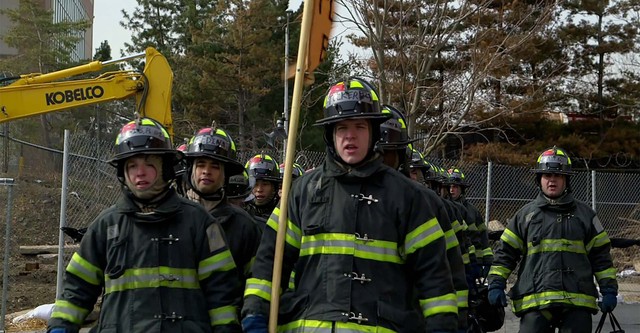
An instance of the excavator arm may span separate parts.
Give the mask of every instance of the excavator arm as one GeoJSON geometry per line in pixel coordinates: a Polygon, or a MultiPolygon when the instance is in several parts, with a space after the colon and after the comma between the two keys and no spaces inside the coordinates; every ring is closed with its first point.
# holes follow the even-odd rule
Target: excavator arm
{"type": "Polygon", "coordinates": [[[145,52],[120,59],[104,62],[96,61],[83,65],[46,74],[32,74],[22,75],[9,85],[0,88],[0,123],[27,117],[88,105],[135,96],[136,100],[136,111],[143,117],[148,117],[161,122],[173,137],[173,130],[171,112],[171,94],[173,78],[173,73],[165,57],[153,48],[147,48],[145,52]],[[145,56],[145,65],[143,73],[128,70],[108,72],[101,74],[97,78],[60,81],[78,75],[101,70],[106,65],[139,57],[145,56]]]}

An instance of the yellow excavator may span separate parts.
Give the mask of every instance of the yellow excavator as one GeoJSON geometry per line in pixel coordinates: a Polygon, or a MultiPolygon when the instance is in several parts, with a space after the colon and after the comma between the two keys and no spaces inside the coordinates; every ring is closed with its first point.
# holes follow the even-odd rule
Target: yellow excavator
{"type": "Polygon", "coordinates": [[[171,112],[171,96],[173,73],[165,57],[153,48],[149,47],[142,53],[104,62],[96,61],[83,65],[45,74],[35,73],[0,80],[0,123],[18,119],[76,107],[136,96],[136,110],[140,117],[148,117],[156,120],[163,124],[173,139],[173,130],[171,112]],[[142,57],[145,56],[145,65],[142,73],[132,70],[125,70],[106,72],[94,78],[84,79],[66,79],[78,75],[99,71],[108,65],[142,57]],[[2,87],[2,81],[12,82],[2,87]]]}

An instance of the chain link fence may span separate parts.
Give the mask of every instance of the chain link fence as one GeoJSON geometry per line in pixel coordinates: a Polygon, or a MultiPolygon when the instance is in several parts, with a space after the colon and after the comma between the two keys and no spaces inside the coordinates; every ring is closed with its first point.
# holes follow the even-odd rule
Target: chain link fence
{"type": "MultiPolygon", "coordinates": [[[[61,192],[62,176],[62,151],[48,151],[41,147],[14,138],[11,131],[0,139],[0,147],[4,154],[2,165],[6,175],[17,175],[16,179],[13,223],[16,227],[8,242],[12,256],[4,259],[9,270],[8,291],[3,291],[2,298],[10,311],[23,309],[26,304],[53,302],[56,282],[55,273],[58,268],[52,269],[53,275],[39,281],[50,282],[49,290],[43,293],[43,299],[27,299],[21,294],[25,289],[11,287],[20,284],[24,276],[24,261],[19,253],[21,245],[58,244],[59,209],[65,209],[66,226],[78,229],[87,227],[100,212],[114,203],[120,193],[120,185],[115,176],[115,169],[105,162],[112,154],[113,140],[101,140],[83,135],[70,135],[67,190],[61,192]],[[31,220],[30,216],[45,211],[49,217],[45,225],[31,220]],[[66,207],[60,207],[61,193],[66,193],[66,207]],[[39,233],[31,232],[38,228],[43,230],[39,233]],[[20,194],[22,190],[29,195],[20,194]]],[[[526,168],[489,164],[485,165],[471,164],[458,161],[434,159],[430,161],[447,168],[456,167],[463,171],[470,185],[467,191],[467,197],[487,218],[491,227],[503,225],[520,208],[535,197],[538,190],[530,169],[526,168]]],[[[570,179],[575,197],[590,204],[595,203],[595,208],[611,237],[640,239],[640,193],[636,190],[640,184],[640,172],[627,172],[623,173],[580,171],[570,179]]],[[[616,266],[619,272],[640,264],[640,247],[634,246],[626,249],[614,249],[613,253],[616,266]]],[[[294,160],[306,170],[319,166],[324,160],[325,152],[298,151],[294,160]]],[[[270,154],[280,162],[284,161],[280,152],[272,150],[256,151],[242,151],[238,151],[238,160],[245,163],[253,156],[260,153],[270,154]]],[[[73,240],[65,236],[66,247],[63,270],[73,253],[73,240]]],[[[640,292],[640,278],[629,287],[635,292],[640,292]]],[[[6,193],[0,187],[0,200],[6,200],[6,193]]]]}

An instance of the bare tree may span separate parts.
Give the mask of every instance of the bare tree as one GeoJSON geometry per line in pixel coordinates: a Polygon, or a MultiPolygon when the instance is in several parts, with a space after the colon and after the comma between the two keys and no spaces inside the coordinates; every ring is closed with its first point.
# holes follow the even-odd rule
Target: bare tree
{"type": "Polygon", "coordinates": [[[529,99],[522,96],[504,96],[501,91],[502,83],[522,81],[530,93],[540,92],[551,79],[537,75],[531,70],[513,76],[513,68],[529,62],[522,51],[532,39],[541,34],[554,13],[554,2],[528,1],[523,3],[506,1],[388,0],[337,0],[343,7],[337,18],[347,25],[357,27],[359,33],[349,36],[354,45],[370,49],[371,58],[366,62],[379,88],[381,101],[403,109],[407,117],[410,136],[421,139],[421,146],[428,152],[441,143],[448,134],[456,134],[463,128],[492,127],[492,120],[521,108],[529,99]]]}

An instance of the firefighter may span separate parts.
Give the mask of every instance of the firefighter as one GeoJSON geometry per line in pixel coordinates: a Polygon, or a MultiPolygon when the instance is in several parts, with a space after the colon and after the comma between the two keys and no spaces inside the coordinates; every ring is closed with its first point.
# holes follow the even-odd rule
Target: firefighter
{"type": "Polygon", "coordinates": [[[253,184],[252,192],[253,198],[246,206],[246,210],[257,220],[261,223],[262,228],[277,205],[279,201],[278,190],[282,181],[279,170],[279,165],[275,159],[269,155],[262,153],[253,157],[246,163],[245,167],[253,184]]]}
{"type": "MultiPolygon", "coordinates": [[[[304,174],[305,172],[303,168],[297,163],[293,163],[292,168],[292,181],[294,181],[304,174]]],[[[285,165],[286,164],[282,163],[279,165],[280,177],[282,180],[284,180],[285,165]]],[[[282,193],[282,189],[280,188],[279,187],[278,193],[278,197],[281,197],[282,193]]]]}
{"type": "Polygon", "coordinates": [[[611,246],[608,236],[595,213],[588,205],[573,198],[570,183],[572,172],[570,158],[564,150],[555,146],[544,151],[538,158],[534,171],[536,183],[540,190],[537,197],[518,211],[508,224],[501,237],[489,275],[489,302],[506,307],[505,285],[508,278],[519,262],[518,278],[509,293],[514,314],[520,317],[520,332],[554,332],[557,326],[561,332],[592,332],[592,314],[597,313],[596,301],[598,294],[594,281],[594,275],[603,298],[599,308],[604,312],[611,312],[616,307],[618,286],[610,252],[611,246]]]}
{"type": "Polygon", "coordinates": [[[240,285],[234,277],[237,273],[221,228],[201,206],[179,197],[170,186],[176,164],[184,154],[174,149],[167,131],[157,122],[148,118],[142,118],[125,124],[116,140],[116,153],[110,162],[116,169],[123,192],[115,205],[103,211],[90,225],[81,242],[79,251],[75,253],[66,269],[63,292],[56,301],[48,327],[48,333],[76,333],[103,291],[104,295],[97,332],[240,332],[236,311],[240,301],[237,296],[240,285]]]}
{"type": "MultiPolygon", "coordinates": [[[[424,317],[428,329],[437,332],[455,332],[457,321],[456,297],[445,255],[445,236],[434,215],[423,198],[414,194],[415,187],[408,178],[382,164],[381,157],[374,147],[380,136],[379,125],[389,117],[381,112],[377,94],[370,84],[357,77],[331,85],[324,103],[324,117],[315,123],[323,127],[327,153],[324,163],[299,179],[293,184],[287,205],[288,211],[287,230],[281,276],[288,277],[295,267],[295,289],[280,309],[281,329],[290,332],[326,331],[331,332],[363,332],[367,331],[406,332],[416,331],[424,317]],[[420,309],[413,302],[417,297],[420,309]]],[[[254,265],[254,277],[246,284],[242,328],[249,333],[266,332],[271,285],[274,249],[280,211],[277,207],[267,223],[254,265]]],[[[280,288],[285,291],[289,279],[283,278],[280,288]]]]}
{"type": "Polygon", "coordinates": [[[238,207],[228,203],[224,184],[228,183],[228,175],[241,174],[244,170],[244,166],[236,160],[236,149],[234,141],[228,133],[215,126],[201,129],[189,141],[186,153],[186,181],[187,188],[186,196],[193,201],[200,203],[221,225],[226,236],[227,242],[235,263],[238,268],[239,280],[243,288],[246,280],[251,274],[251,267],[261,236],[261,231],[258,225],[247,212],[238,207]]]}
{"type": "Polygon", "coordinates": [[[465,179],[464,173],[459,168],[452,168],[447,171],[450,187],[449,189],[452,200],[460,203],[467,209],[467,216],[465,221],[468,227],[468,234],[475,249],[475,255],[477,263],[480,267],[474,267],[473,269],[478,278],[486,278],[492,263],[493,257],[493,252],[488,240],[488,232],[486,224],[482,215],[475,206],[466,199],[466,190],[469,186],[465,179]]]}
{"type": "MultiPolygon", "coordinates": [[[[416,193],[422,195],[427,203],[425,207],[431,206],[436,209],[434,213],[445,235],[446,247],[446,256],[451,272],[452,281],[456,291],[458,311],[458,332],[466,332],[468,326],[467,322],[468,306],[468,295],[469,289],[467,284],[461,246],[453,228],[451,220],[443,201],[431,187],[420,186],[416,183],[415,189],[416,193]]],[[[397,109],[391,106],[385,105],[381,107],[383,112],[392,116],[380,125],[381,138],[376,145],[383,150],[383,163],[393,168],[401,170],[407,177],[411,178],[410,160],[407,151],[411,141],[409,138],[404,115],[397,109]]]]}
{"type": "Polygon", "coordinates": [[[253,186],[251,186],[248,174],[244,168],[243,169],[242,173],[230,176],[226,186],[226,192],[229,203],[237,206],[243,209],[245,208],[245,203],[248,199],[251,193],[253,186]]]}

